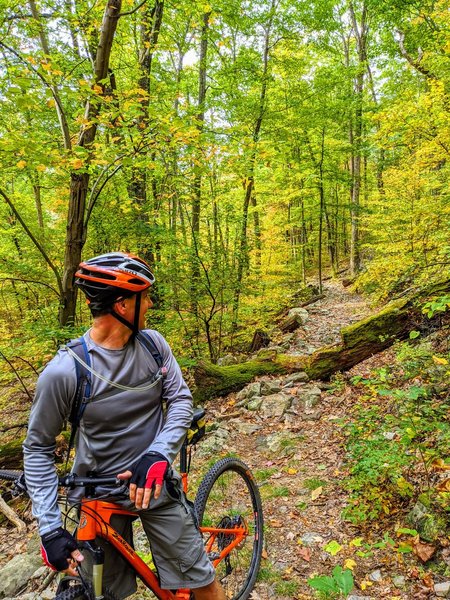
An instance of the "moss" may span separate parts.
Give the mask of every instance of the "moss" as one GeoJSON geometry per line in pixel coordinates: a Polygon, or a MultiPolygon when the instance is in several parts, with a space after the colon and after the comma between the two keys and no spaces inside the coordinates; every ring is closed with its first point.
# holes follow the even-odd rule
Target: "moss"
{"type": "Polygon", "coordinates": [[[200,401],[217,396],[221,396],[241,389],[248,383],[253,380],[256,376],[270,374],[281,373],[285,371],[283,365],[278,362],[265,361],[258,358],[258,360],[249,361],[235,365],[223,366],[219,366],[203,362],[198,365],[195,370],[195,377],[196,389],[194,392],[194,400],[200,401]]]}
{"type": "Polygon", "coordinates": [[[1,468],[14,469],[22,469],[23,461],[22,451],[22,447],[23,439],[18,439],[6,443],[0,446],[0,464],[1,468]]]}
{"type": "Polygon", "coordinates": [[[382,344],[386,343],[388,339],[393,340],[405,333],[409,316],[407,307],[409,303],[407,299],[400,299],[389,304],[379,312],[355,323],[343,328],[341,331],[342,340],[345,347],[350,348],[360,344],[382,344]]]}

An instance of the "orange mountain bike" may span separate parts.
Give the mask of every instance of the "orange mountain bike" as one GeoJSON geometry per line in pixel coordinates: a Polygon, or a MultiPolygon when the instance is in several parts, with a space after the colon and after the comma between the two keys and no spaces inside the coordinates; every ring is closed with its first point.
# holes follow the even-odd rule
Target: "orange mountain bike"
{"type": "MultiPolygon", "coordinates": [[[[248,467],[240,459],[226,457],[220,460],[211,467],[201,482],[195,499],[194,506],[208,555],[216,570],[217,576],[229,600],[244,600],[248,598],[254,586],[259,569],[263,550],[263,518],[260,494],[255,480],[248,467]]],[[[104,552],[96,542],[99,537],[111,544],[130,566],[146,587],[160,600],[188,600],[193,597],[189,589],[170,591],[161,589],[155,571],[139,556],[135,550],[111,525],[112,515],[128,515],[135,518],[134,514],[108,499],[104,501],[106,487],[119,486],[123,489],[123,482],[114,478],[97,476],[81,477],[71,474],[60,478],[60,487],[67,488],[85,487],[85,495],[79,506],[79,518],[76,534],[81,550],[90,554],[93,566],[89,582],[80,572],[78,578],[66,577],[61,580],[55,600],[117,600],[114,594],[103,586],[103,574],[104,552]]],[[[196,443],[204,434],[204,428],[198,426],[205,412],[199,408],[195,413],[190,432],[180,451],[180,465],[185,491],[187,491],[192,443],[196,443]]],[[[0,470],[0,478],[15,481],[18,492],[24,492],[23,475],[20,471],[0,470]]]]}

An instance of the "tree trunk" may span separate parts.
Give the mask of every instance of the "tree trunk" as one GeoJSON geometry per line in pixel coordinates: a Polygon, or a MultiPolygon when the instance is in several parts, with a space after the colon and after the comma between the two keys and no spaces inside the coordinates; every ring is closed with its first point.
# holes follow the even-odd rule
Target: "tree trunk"
{"type": "MultiPolygon", "coordinates": [[[[63,293],[59,315],[59,321],[62,326],[74,323],[75,316],[77,291],[74,285],[74,276],[81,259],[81,253],[87,236],[87,224],[85,220],[86,200],[90,177],[85,163],[86,172],[72,171],[71,175],[65,246],[64,269],[62,281],[63,293]]],[[[95,60],[95,82],[104,92],[104,84],[100,82],[107,76],[112,45],[117,25],[121,7],[121,0],[109,0],[103,18],[100,37],[95,60]]],[[[88,124],[82,128],[79,134],[77,145],[90,150],[96,135],[97,128],[96,119],[100,111],[100,104],[96,98],[92,103],[88,98],[85,108],[85,120],[88,124]]]]}

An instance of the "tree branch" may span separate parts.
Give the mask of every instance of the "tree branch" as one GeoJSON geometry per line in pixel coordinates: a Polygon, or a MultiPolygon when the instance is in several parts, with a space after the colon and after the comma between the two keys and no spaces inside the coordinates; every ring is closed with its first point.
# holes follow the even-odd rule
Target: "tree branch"
{"type": "Polygon", "coordinates": [[[437,80],[437,77],[432,72],[420,64],[422,60],[423,56],[423,52],[419,47],[418,52],[418,58],[414,59],[408,52],[404,46],[405,34],[399,30],[397,32],[399,37],[398,42],[399,47],[401,54],[411,65],[415,69],[429,79],[437,80]]]}
{"type": "Polygon", "coordinates": [[[118,14],[117,17],[118,18],[125,16],[130,15],[136,12],[145,4],[146,4],[147,0],[144,0],[140,3],[134,8],[129,11],[121,13],[118,14]]]}
{"type": "Polygon", "coordinates": [[[9,277],[2,277],[1,276],[0,281],[17,281],[23,283],[29,283],[41,285],[48,288],[52,291],[59,297],[59,292],[52,286],[44,282],[39,281],[35,280],[30,280],[21,278],[9,277]]]}
{"type": "Polygon", "coordinates": [[[45,260],[55,275],[58,284],[59,294],[62,297],[63,292],[62,283],[60,275],[55,266],[51,260],[42,246],[33,234],[24,221],[11,200],[1,188],[0,190],[0,194],[11,209],[14,214],[31,240],[34,244],[45,260]]]}

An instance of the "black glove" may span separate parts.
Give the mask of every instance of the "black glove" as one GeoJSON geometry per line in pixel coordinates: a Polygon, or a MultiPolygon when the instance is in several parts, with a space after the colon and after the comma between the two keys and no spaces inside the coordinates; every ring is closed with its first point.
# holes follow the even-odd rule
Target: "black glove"
{"type": "Polygon", "coordinates": [[[139,488],[153,488],[157,485],[162,485],[169,466],[167,459],[159,453],[154,452],[144,454],[130,469],[132,473],[130,480],[130,484],[134,484],[139,488]]]}
{"type": "Polygon", "coordinates": [[[62,571],[68,568],[68,561],[71,557],[71,553],[78,548],[77,543],[71,534],[60,526],[59,528],[41,536],[41,554],[45,564],[54,570],[58,571],[62,571]]]}

